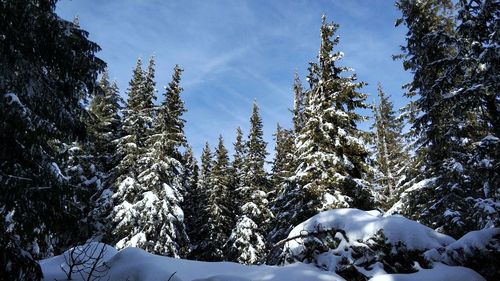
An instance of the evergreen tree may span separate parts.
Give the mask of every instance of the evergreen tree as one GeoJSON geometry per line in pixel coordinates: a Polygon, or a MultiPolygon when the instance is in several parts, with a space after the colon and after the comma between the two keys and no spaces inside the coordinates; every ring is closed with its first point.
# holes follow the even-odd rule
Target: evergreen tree
{"type": "Polygon", "coordinates": [[[218,261],[225,260],[224,250],[223,248],[226,241],[231,230],[231,223],[229,207],[229,190],[231,182],[229,171],[229,161],[228,152],[224,146],[222,137],[220,135],[218,145],[215,152],[215,158],[209,178],[209,187],[206,191],[207,196],[206,201],[205,212],[208,219],[205,224],[201,226],[201,231],[207,233],[203,240],[199,245],[202,249],[200,259],[210,261],[218,261]]]}
{"type": "Polygon", "coordinates": [[[61,172],[66,144],[86,137],[81,120],[85,111],[82,105],[95,90],[97,74],[105,68],[105,63],[94,55],[101,49],[97,44],[88,40],[88,33],[74,24],[58,17],[55,12],[55,1],[22,0],[22,1],[0,1],[0,26],[1,31],[0,52],[0,219],[0,247],[7,250],[0,255],[2,277],[12,280],[38,280],[41,276],[40,270],[33,260],[59,253],[77,240],[78,220],[84,215],[73,202],[81,199],[76,197],[78,192],[68,181],[66,176],[61,172]]]}
{"type": "Polygon", "coordinates": [[[288,178],[292,176],[295,170],[294,163],[294,136],[293,131],[282,128],[278,123],[276,131],[274,135],[276,144],[275,145],[275,154],[272,165],[272,169],[271,184],[275,189],[283,184],[288,178]]]}
{"type": "Polygon", "coordinates": [[[119,94],[119,91],[115,81],[111,83],[109,80],[109,75],[106,68],[99,83],[99,90],[90,103],[89,112],[91,116],[90,134],[94,143],[96,152],[99,156],[101,166],[106,171],[111,170],[116,164],[116,140],[120,139],[121,125],[121,118],[119,113],[122,108],[120,104],[122,100],[119,94]]]}
{"type": "MultiPolygon", "coordinates": [[[[110,214],[112,210],[112,184],[115,179],[112,169],[118,164],[117,149],[117,142],[121,136],[121,131],[122,127],[120,114],[122,98],[120,97],[118,88],[115,81],[110,82],[107,68],[102,75],[99,85],[99,90],[91,101],[89,109],[89,135],[92,140],[91,148],[91,153],[96,156],[93,158],[95,166],[91,166],[87,168],[92,173],[82,182],[95,184],[96,188],[90,198],[90,213],[88,219],[88,223],[93,227],[92,234],[98,236],[109,232],[110,222],[110,214]]],[[[69,169],[75,171],[75,165],[69,169]]],[[[73,151],[77,152],[82,151],[79,149],[73,151]]]]}
{"type": "Polygon", "coordinates": [[[186,121],[182,119],[182,115],[186,112],[183,102],[180,95],[183,90],[180,84],[181,74],[183,70],[177,65],[174,68],[174,72],[172,76],[172,81],[168,84],[165,101],[164,105],[166,109],[164,116],[159,118],[164,118],[166,139],[168,140],[165,144],[166,155],[170,155],[175,159],[181,161],[182,157],[179,151],[179,147],[185,147],[187,143],[183,128],[186,121]]]}
{"type": "MultiPolygon", "coordinates": [[[[138,180],[144,160],[140,159],[148,152],[146,148],[146,141],[152,133],[154,87],[152,92],[147,93],[145,85],[146,75],[142,68],[142,62],[140,57],[133,72],[133,76],[129,84],[127,105],[123,112],[123,131],[124,135],[118,140],[118,146],[117,151],[120,161],[113,172],[116,178],[114,184],[112,222],[113,224],[107,237],[109,241],[116,244],[119,249],[131,245],[138,246],[146,244],[147,238],[139,235],[140,227],[135,227],[139,224],[140,214],[137,209],[145,207],[146,199],[142,194],[148,190],[141,186],[138,180]]],[[[152,59],[149,66],[147,75],[154,78],[154,60],[152,59]]]]}
{"type": "Polygon", "coordinates": [[[286,236],[293,226],[287,219],[285,214],[281,212],[286,210],[290,201],[289,197],[294,194],[287,193],[287,187],[289,184],[289,178],[293,176],[296,168],[294,150],[295,152],[294,141],[294,135],[291,130],[283,129],[278,123],[275,135],[276,146],[275,144],[275,156],[273,161],[271,181],[274,189],[271,204],[271,209],[275,216],[272,221],[272,225],[268,240],[269,244],[273,244],[286,237],[286,236]]]}
{"type": "MultiPolygon", "coordinates": [[[[183,179],[184,168],[179,158],[178,143],[178,136],[171,133],[176,130],[179,123],[180,115],[172,112],[172,100],[179,101],[179,90],[180,72],[176,66],[172,81],[167,88],[164,101],[156,110],[154,115],[151,107],[146,107],[143,112],[154,116],[152,123],[148,119],[144,118],[147,131],[143,152],[138,160],[140,171],[136,179],[142,189],[134,196],[130,196],[131,202],[126,197],[124,203],[116,207],[117,218],[130,215],[130,219],[121,219],[116,231],[125,230],[125,237],[121,237],[116,247],[137,246],[154,253],[178,257],[186,254],[188,250],[188,238],[185,231],[184,214],[180,206],[183,200],[182,196],[184,192],[183,179]]],[[[151,59],[142,89],[144,97],[152,100],[155,92],[154,73],[154,60],[151,59]]],[[[184,136],[182,131],[178,131],[177,134],[184,136]]]]}
{"type": "Polygon", "coordinates": [[[243,132],[239,126],[236,133],[236,142],[233,144],[234,148],[234,152],[233,159],[231,167],[233,172],[233,179],[234,177],[233,187],[237,188],[241,187],[242,183],[243,176],[244,170],[244,160],[246,156],[246,144],[243,138],[243,132]]]}
{"type": "Polygon", "coordinates": [[[150,129],[147,125],[151,118],[150,113],[153,106],[153,100],[144,100],[148,97],[144,95],[144,73],[142,69],[142,60],[139,58],[133,72],[133,76],[129,84],[127,105],[123,110],[123,136],[118,140],[117,151],[119,162],[114,172],[116,176],[115,187],[118,188],[123,181],[128,178],[135,181],[137,173],[137,161],[139,157],[144,151],[145,144],[144,143],[150,129]]]}
{"type": "Polygon", "coordinates": [[[371,197],[369,184],[364,179],[368,170],[367,162],[368,150],[362,138],[364,133],[355,126],[357,122],[364,120],[355,110],[367,107],[365,103],[366,95],[357,91],[366,83],[356,81],[356,75],[345,76],[341,75],[350,69],[346,67],[340,67],[335,64],[344,56],[342,52],[333,52],[334,47],[339,43],[339,37],[333,37],[338,28],[337,24],[327,23],[324,15],[321,30],[321,44],[317,63],[310,63],[308,80],[311,88],[308,94],[308,102],[304,113],[306,122],[296,139],[298,167],[295,174],[291,179],[294,183],[293,191],[287,192],[296,194],[291,206],[295,210],[289,210],[285,212],[294,217],[289,219],[292,224],[304,220],[320,211],[332,208],[353,207],[364,209],[371,207],[371,197]]]}
{"type": "Polygon", "coordinates": [[[208,204],[208,198],[210,190],[210,185],[209,180],[213,165],[213,156],[208,142],[206,142],[201,155],[201,163],[198,180],[196,187],[196,189],[192,190],[190,197],[193,198],[193,204],[191,212],[196,215],[188,225],[189,236],[191,243],[191,251],[189,255],[189,259],[203,260],[207,259],[205,249],[210,246],[209,235],[206,231],[208,222],[209,221],[208,214],[205,209],[208,204]]]}
{"type": "Polygon", "coordinates": [[[462,130],[462,140],[468,140],[467,153],[463,153],[456,156],[462,156],[463,170],[461,177],[465,191],[464,195],[467,205],[462,215],[462,220],[465,224],[462,232],[500,225],[500,220],[497,212],[490,211],[497,209],[496,205],[500,198],[500,193],[493,188],[500,185],[500,153],[500,104],[499,73],[500,35],[498,31],[500,24],[499,18],[500,2],[496,0],[464,0],[459,2],[457,34],[458,32],[458,65],[463,78],[450,98],[455,104],[452,113],[460,122],[462,130]]]}
{"type": "MultiPolygon", "coordinates": [[[[396,4],[403,14],[401,21],[408,27],[407,44],[403,47],[405,68],[414,72],[414,79],[408,86],[408,96],[417,98],[412,103],[413,131],[417,140],[416,154],[421,161],[418,188],[411,186],[404,192],[400,201],[392,208],[392,212],[399,212],[456,237],[460,236],[468,230],[480,228],[478,220],[493,221],[488,218],[491,214],[480,209],[491,204],[491,199],[484,200],[483,184],[472,180],[475,177],[471,171],[480,166],[481,158],[491,159],[491,155],[472,156],[478,148],[483,147],[487,150],[498,144],[497,140],[486,145],[480,140],[488,135],[486,127],[481,125],[482,119],[478,113],[479,104],[471,101],[481,98],[471,98],[468,85],[471,69],[468,64],[472,55],[467,51],[473,48],[456,28],[454,20],[451,1],[412,1],[400,1],[396,4]]],[[[481,96],[482,90],[478,90],[477,97],[481,96]]],[[[467,20],[466,26],[474,21],[467,20]]]]}
{"type": "Polygon", "coordinates": [[[193,240],[196,235],[196,231],[199,226],[198,223],[198,219],[202,211],[201,201],[202,195],[198,187],[199,173],[199,169],[198,164],[191,147],[189,145],[183,156],[183,163],[184,167],[183,180],[184,192],[183,196],[184,200],[182,203],[181,207],[184,212],[184,218],[187,234],[190,239],[191,244],[190,249],[198,242],[193,240]]]}
{"type": "Polygon", "coordinates": [[[293,86],[294,98],[293,119],[294,128],[294,132],[298,133],[302,129],[304,125],[306,120],[304,115],[305,107],[307,103],[307,95],[303,88],[302,84],[298,75],[298,73],[295,73],[293,86]]]}
{"type": "Polygon", "coordinates": [[[385,94],[379,83],[378,90],[379,103],[374,109],[374,117],[375,121],[373,127],[374,131],[375,155],[375,162],[378,173],[375,177],[376,184],[380,186],[383,195],[385,199],[382,203],[384,208],[397,197],[398,188],[404,179],[406,170],[405,166],[409,158],[404,148],[404,141],[402,132],[403,126],[402,119],[398,118],[393,108],[393,104],[385,94]]]}
{"type": "Polygon", "coordinates": [[[265,240],[266,228],[272,216],[268,206],[267,193],[269,186],[266,171],[264,170],[265,158],[267,154],[266,149],[266,144],[263,139],[262,120],[259,114],[259,109],[255,101],[253,105],[252,115],[250,119],[251,126],[250,131],[246,145],[246,154],[243,164],[243,172],[242,185],[237,191],[241,197],[241,206],[240,215],[226,246],[230,260],[236,261],[247,264],[252,264],[262,262],[266,253],[265,240]]]}

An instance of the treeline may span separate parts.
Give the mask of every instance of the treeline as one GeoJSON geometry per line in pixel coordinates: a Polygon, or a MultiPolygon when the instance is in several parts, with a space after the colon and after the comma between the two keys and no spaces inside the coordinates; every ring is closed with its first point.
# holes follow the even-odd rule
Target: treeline
{"type": "Polygon", "coordinates": [[[336,50],[338,25],[322,18],[320,49],[316,61],[310,63],[305,87],[296,74],[293,87],[294,102],[292,128],[277,126],[275,151],[270,173],[264,167],[268,153],[263,136],[263,124],[257,103],[253,104],[248,135],[238,128],[231,158],[221,136],[214,149],[207,143],[198,162],[185,138],[183,114],[187,111],[182,100],[181,68],[175,65],[170,82],[162,93],[162,103],[157,103],[154,57],[145,68],[139,58],[129,84],[126,101],[121,99],[118,88],[110,79],[104,63],[94,55],[100,47],[87,39],[87,33],[74,22],[63,21],[54,12],[56,1],[0,1],[0,101],[0,185],[0,232],[0,258],[7,280],[39,279],[42,273],[34,260],[57,254],[90,238],[114,245],[118,248],[136,246],[156,254],[210,261],[226,260],[249,264],[280,263],[280,250],[272,246],[286,237],[293,226],[321,211],[336,208],[382,209],[407,216],[455,237],[476,229],[499,226],[500,99],[498,86],[499,2],[495,0],[463,0],[455,5],[449,0],[400,0],[395,3],[403,14],[397,24],[406,24],[408,31],[400,59],[414,77],[405,87],[409,103],[399,114],[380,85],[378,105],[369,105],[361,89],[366,83],[359,81],[351,69],[340,64],[343,53],[336,50]],[[368,118],[360,114],[361,109],[373,109],[374,120],[371,132],[361,131],[357,125],[368,118]]]}

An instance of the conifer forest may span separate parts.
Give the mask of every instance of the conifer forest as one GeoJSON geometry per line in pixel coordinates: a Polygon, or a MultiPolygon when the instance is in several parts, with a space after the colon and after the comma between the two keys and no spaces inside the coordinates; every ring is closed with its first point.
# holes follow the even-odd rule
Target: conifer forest
{"type": "Polygon", "coordinates": [[[186,135],[186,113],[198,110],[185,105],[184,67],[171,61],[170,69],[156,68],[158,56],[121,58],[135,61],[134,69],[115,69],[100,58],[101,48],[79,24],[84,18],[67,21],[56,13],[57,0],[0,0],[0,280],[110,280],[115,281],[188,280],[248,281],[253,280],[346,280],[350,281],[417,280],[500,280],[500,0],[390,0],[399,14],[394,27],[406,30],[395,59],[411,79],[398,82],[400,93],[387,92],[380,82],[375,93],[367,92],[362,70],[376,76],[378,69],[355,70],[345,63],[340,32],[344,27],[335,22],[336,13],[316,16],[317,28],[309,31],[319,42],[306,69],[290,70],[289,100],[291,107],[287,124],[264,124],[263,110],[256,99],[244,114],[246,122],[234,127],[233,138],[208,139],[199,154],[186,135]],[[117,71],[128,71],[128,86],[122,89],[112,78],[117,71]],[[266,139],[263,128],[275,128],[272,144],[266,139]],[[400,94],[405,106],[395,106],[395,96],[400,94]],[[159,76],[168,77],[167,85],[159,84],[159,76]]]}

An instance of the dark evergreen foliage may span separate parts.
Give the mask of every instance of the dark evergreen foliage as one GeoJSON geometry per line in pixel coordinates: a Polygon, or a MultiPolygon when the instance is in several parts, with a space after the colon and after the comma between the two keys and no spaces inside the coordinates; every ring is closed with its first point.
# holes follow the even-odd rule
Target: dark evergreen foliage
{"type": "MultiPolygon", "coordinates": [[[[105,63],[94,55],[101,49],[97,44],[87,39],[88,34],[74,23],[63,20],[54,13],[56,1],[26,1],[0,1],[0,8],[0,77],[0,186],[0,206],[2,218],[10,213],[11,219],[6,226],[1,228],[0,243],[9,247],[11,255],[8,259],[15,264],[11,267],[26,278],[30,276],[36,279],[39,275],[27,251],[37,258],[60,252],[78,241],[72,235],[78,228],[78,219],[85,215],[76,205],[71,203],[78,194],[77,188],[72,186],[62,171],[63,157],[66,148],[65,144],[86,137],[84,125],[81,118],[85,113],[81,102],[85,100],[95,91],[97,74],[104,69],[105,63]],[[19,235],[20,239],[16,241],[8,239],[14,235],[19,235]]],[[[13,281],[23,277],[11,275],[13,281]]]]}

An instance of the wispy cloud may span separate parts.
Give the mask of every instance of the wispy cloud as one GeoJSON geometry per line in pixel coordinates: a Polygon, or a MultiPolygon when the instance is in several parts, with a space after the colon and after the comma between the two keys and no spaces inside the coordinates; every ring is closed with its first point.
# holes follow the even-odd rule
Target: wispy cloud
{"type": "Polygon", "coordinates": [[[103,50],[99,55],[108,63],[112,77],[116,77],[121,90],[125,93],[137,56],[147,59],[153,52],[157,60],[157,88],[161,89],[170,81],[173,65],[180,64],[185,70],[182,83],[185,90],[184,97],[188,111],[185,117],[187,121],[186,134],[198,155],[206,139],[215,145],[219,132],[223,134],[228,146],[234,139],[234,132],[238,125],[247,130],[252,101],[256,98],[261,108],[264,121],[265,138],[271,144],[276,122],[291,126],[289,109],[292,105],[292,77],[295,69],[303,78],[307,73],[308,62],[315,59],[319,45],[320,16],[324,13],[340,24],[341,43],[340,48],[346,55],[343,64],[355,68],[359,77],[370,84],[364,91],[375,94],[377,81],[381,81],[386,91],[396,97],[396,104],[402,104],[400,85],[409,78],[398,62],[393,62],[390,57],[402,42],[404,31],[393,27],[394,20],[399,16],[391,1],[381,0],[364,1],[360,0],[276,1],[258,0],[236,1],[228,0],[206,1],[201,0],[183,1],[139,1],[135,0],[113,1],[77,1],[61,0],[58,4],[58,11],[62,17],[70,19],[79,14],[81,26],[90,32],[90,38],[100,44],[103,50]]]}

